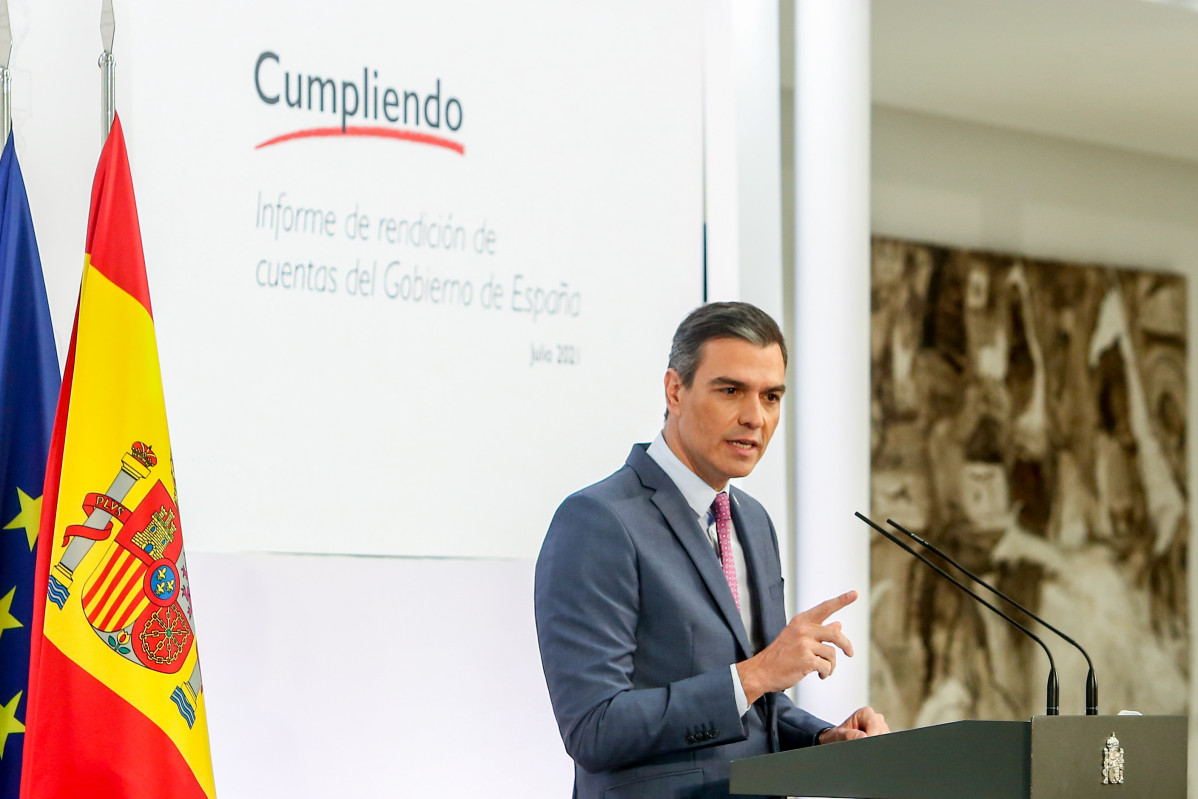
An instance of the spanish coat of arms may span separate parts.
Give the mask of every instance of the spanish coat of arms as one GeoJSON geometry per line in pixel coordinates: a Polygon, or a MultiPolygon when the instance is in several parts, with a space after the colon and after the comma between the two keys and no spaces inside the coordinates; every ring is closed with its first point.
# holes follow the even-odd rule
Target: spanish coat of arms
{"type": "MultiPolygon", "coordinates": [[[[162,674],[178,673],[194,644],[194,624],[176,502],[160,479],[132,510],[121,504],[137,481],[148,478],[158,461],[150,446],[136,441],[121,461],[121,468],[107,492],[87,494],[82,505],[88,519],[82,524],[68,526],[64,532],[65,553],[50,572],[48,598],[62,611],[69,597],[77,568],[93,546],[108,541],[117,522],[122,526],[84,582],[80,602],[89,625],[113,653],[140,666],[162,674]]],[[[179,686],[170,697],[190,727],[195,721],[195,701],[202,687],[197,663],[187,682],[179,686]]]]}
{"type": "Polygon", "coordinates": [[[1103,764],[1102,768],[1103,784],[1124,784],[1124,751],[1113,731],[1106,741],[1103,751],[1103,764]]]}

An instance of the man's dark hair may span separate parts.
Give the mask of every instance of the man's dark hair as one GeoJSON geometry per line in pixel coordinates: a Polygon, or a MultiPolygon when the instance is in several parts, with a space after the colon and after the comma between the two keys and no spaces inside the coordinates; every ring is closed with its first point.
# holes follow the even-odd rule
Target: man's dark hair
{"type": "Polygon", "coordinates": [[[751,304],[742,302],[717,302],[703,305],[691,312],[681,323],[674,334],[668,366],[678,372],[684,387],[691,388],[701,359],[703,345],[710,340],[724,338],[740,339],[764,348],[776,343],[780,347],[785,365],[788,357],[784,336],[777,324],[768,314],[751,304]]]}

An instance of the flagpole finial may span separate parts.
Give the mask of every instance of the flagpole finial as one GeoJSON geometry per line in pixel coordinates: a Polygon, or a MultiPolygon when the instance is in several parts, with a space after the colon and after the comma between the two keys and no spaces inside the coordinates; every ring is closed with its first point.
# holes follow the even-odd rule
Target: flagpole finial
{"type": "Polygon", "coordinates": [[[111,53],[113,49],[114,38],[115,34],[115,18],[112,4],[112,0],[103,0],[100,21],[100,28],[104,52],[111,53]]]}
{"type": "Polygon", "coordinates": [[[103,0],[100,21],[100,28],[103,50],[99,60],[101,71],[101,142],[105,141],[110,130],[115,112],[115,57],[113,53],[113,45],[115,34],[115,18],[111,0],[103,0]]]}
{"type": "Polygon", "coordinates": [[[113,53],[113,41],[116,36],[116,17],[113,13],[113,0],[104,0],[99,12],[99,35],[105,51],[99,55],[99,143],[103,144],[108,138],[108,133],[113,126],[113,117],[116,113],[116,57],[113,53]]]}
{"type": "Polygon", "coordinates": [[[113,41],[116,36],[116,17],[113,13],[113,0],[104,0],[99,12],[99,37],[104,45],[104,52],[99,55],[99,141],[103,144],[108,138],[108,133],[113,126],[113,117],[116,113],[116,57],[113,53],[113,41]]]}
{"type": "Polygon", "coordinates": [[[2,60],[0,64],[0,147],[7,141],[11,128],[11,78],[9,67],[13,41],[7,0],[0,0],[0,56],[2,60]]]}

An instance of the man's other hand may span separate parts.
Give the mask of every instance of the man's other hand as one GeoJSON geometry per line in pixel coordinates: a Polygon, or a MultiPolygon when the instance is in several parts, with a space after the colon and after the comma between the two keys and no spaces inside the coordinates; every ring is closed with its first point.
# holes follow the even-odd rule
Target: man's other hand
{"type": "Polygon", "coordinates": [[[857,739],[891,732],[883,716],[868,706],[861,708],[855,712],[839,726],[828,729],[821,733],[819,740],[820,744],[857,739]]]}

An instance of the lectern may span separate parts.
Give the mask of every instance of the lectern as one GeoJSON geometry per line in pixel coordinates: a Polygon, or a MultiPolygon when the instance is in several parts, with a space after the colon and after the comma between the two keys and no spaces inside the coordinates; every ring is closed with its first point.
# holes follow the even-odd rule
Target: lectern
{"type": "Polygon", "coordinates": [[[1183,716],[1038,716],[1029,721],[962,721],[734,761],[731,767],[731,793],[783,796],[846,797],[857,799],[1182,799],[1187,795],[1187,718],[1183,716]]]}

